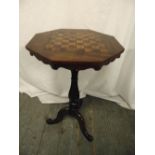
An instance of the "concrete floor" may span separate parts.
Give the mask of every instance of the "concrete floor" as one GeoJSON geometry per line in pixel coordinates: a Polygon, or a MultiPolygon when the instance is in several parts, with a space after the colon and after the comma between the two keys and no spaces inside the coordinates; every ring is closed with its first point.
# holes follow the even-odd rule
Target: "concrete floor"
{"type": "Polygon", "coordinates": [[[84,103],[82,107],[81,112],[85,118],[86,124],[88,131],[92,134],[94,138],[94,142],[88,142],[84,137],[80,131],[79,126],[77,122],[74,118],[67,117],[60,123],[53,125],[47,125],[45,122],[45,118],[49,116],[55,118],[56,115],[59,109],[65,106],[65,104],[55,104],[51,105],[45,104],[40,104],[40,101],[36,98],[31,98],[24,94],[20,94],[20,155],[134,155],[135,149],[134,143],[135,139],[134,133],[135,127],[134,119],[135,111],[131,110],[124,109],[113,102],[89,96],[84,99],[84,103]]]}

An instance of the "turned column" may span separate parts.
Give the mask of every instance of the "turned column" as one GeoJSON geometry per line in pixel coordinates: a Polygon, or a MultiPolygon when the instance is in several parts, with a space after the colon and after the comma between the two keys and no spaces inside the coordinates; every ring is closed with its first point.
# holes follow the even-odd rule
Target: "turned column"
{"type": "Polygon", "coordinates": [[[79,109],[82,103],[82,101],[79,97],[78,81],[78,71],[76,70],[71,70],[71,84],[68,96],[69,96],[69,109],[72,110],[79,109]]]}

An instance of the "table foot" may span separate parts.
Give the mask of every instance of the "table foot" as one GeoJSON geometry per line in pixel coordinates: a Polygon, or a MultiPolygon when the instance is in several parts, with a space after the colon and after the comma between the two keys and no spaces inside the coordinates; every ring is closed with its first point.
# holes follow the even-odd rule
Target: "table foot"
{"type": "Polygon", "coordinates": [[[54,124],[59,122],[63,120],[64,116],[66,116],[69,112],[69,108],[67,107],[63,108],[58,112],[58,113],[56,118],[54,119],[48,118],[46,121],[47,124],[54,124]]]}
{"type": "Polygon", "coordinates": [[[93,141],[93,138],[88,132],[85,125],[85,121],[82,115],[77,111],[71,111],[70,115],[77,119],[79,123],[80,128],[83,134],[86,138],[88,141],[93,141]]]}

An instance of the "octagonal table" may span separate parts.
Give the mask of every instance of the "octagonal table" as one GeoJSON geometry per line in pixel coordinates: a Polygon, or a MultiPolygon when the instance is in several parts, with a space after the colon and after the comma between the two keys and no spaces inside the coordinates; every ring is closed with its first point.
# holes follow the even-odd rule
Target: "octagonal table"
{"type": "Polygon", "coordinates": [[[82,105],[82,99],[79,98],[78,81],[78,71],[86,69],[91,68],[98,70],[104,65],[108,64],[117,58],[119,58],[124,49],[116,39],[112,36],[100,33],[95,31],[84,29],[60,29],[42,33],[37,33],[25,47],[30,51],[30,54],[34,56],[46,64],[49,64],[53,69],[57,69],[61,67],[71,70],[71,85],[69,93],[69,106],[61,109],[58,113],[55,119],[48,118],[46,121],[48,124],[52,124],[57,123],[63,120],[64,116],[69,115],[77,119],[79,123],[81,130],[83,134],[87,139],[87,140],[92,141],[93,137],[89,134],[86,128],[85,123],[83,116],[79,113],[79,109],[82,105]]]}

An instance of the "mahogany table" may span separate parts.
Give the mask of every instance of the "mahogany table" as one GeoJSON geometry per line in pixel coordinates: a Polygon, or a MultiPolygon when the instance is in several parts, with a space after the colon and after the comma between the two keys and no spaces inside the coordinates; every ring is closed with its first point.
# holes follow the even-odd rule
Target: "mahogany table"
{"type": "Polygon", "coordinates": [[[69,105],[66,107],[61,109],[58,113],[55,119],[48,118],[46,121],[48,124],[52,124],[57,123],[63,120],[64,116],[69,115],[77,119],[79,123],[81,130],[83,134],[87,139],[87,140],[92,141],[93,137],[89,134],[86,128],[85,123],[83,116],[79,113],[79,109],[82,105],[82,99],[79,98],[78,81],[78,71],[86,69],[91,68],[98,70],[104,65],[108,64],[117,58],[119,58],[124,49],[114,37],[109,35],[104,34],[90,30],[84,29],[60,29],[42,33],[36,34],[32,39],[25,47],[30,51],[30,54],[34,56],[46,64],[49,64],[53,69],[57,69],[61,67],[71,70],[71,85],[69,93],[69,105]]]}

